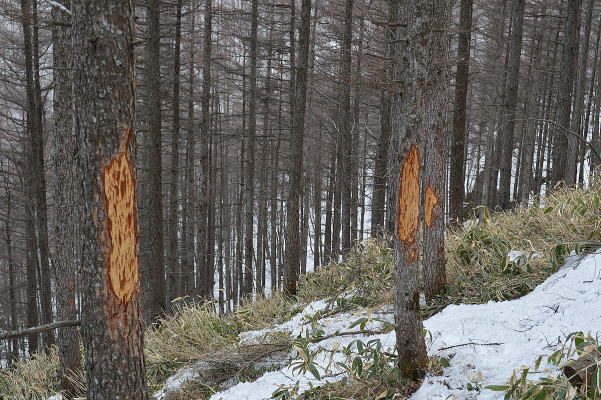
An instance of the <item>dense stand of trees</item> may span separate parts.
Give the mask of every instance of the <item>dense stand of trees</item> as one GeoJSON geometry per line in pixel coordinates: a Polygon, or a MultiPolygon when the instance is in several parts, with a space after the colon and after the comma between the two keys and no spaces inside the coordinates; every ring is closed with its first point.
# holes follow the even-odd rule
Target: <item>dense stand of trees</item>
{"type": "MultiPolygon", "coordinates": [[[[423,260],[427,301],[438,295],[445,285],[442,240],[445,225],[466,217],[479,206],[504,210],[534,201],[560,184],[587,185],[601,160],[600,2],[593,0],[462,0],[457,2],[345,0],[147,0],[132,4],[124,0],[1,0],[0,13],[0,332],[80,318],[89,369],[98,350],[117,353],[122,336],[136,349],[121,364],[140,375],[138,302],[147,323],[172,310],[173,301],[211,301],[218,313],[230,312],[246,299],[279,291],[294,295],[299,276],[343,257],[359,240],[387,235],[394,238],[397,319],[415,321],[399,329],[399,339],[420,333],[417,293],[418,261],[423,260]],[[112,266],[100,220],[110,215],[104,172],[112,159],[129,188],[114,195],[129,196],[129,230],[114,232],[139,250],[139,271],[112,266]],[[127,323],[88,317],[108,306],[127,316],[127,323]],[[113,30],[94,25],[94,13],[102,13],[113,30]],[[91,337],[96,330],[109,332],[101,338],[91,337]],[[115,281],[99,279],[105,274],[115,281]]],[[[80,368],[78,331],[72,327],[0,342],[1,366],[58,343],[64,375],[80,368]]],[[[414,376],[424,359],[421,343],[407,344],[405,371],[414,376]]],[[[140,399],[145,397],[145,387],[135,387],[140,399]]],[[[102,386],[90,390],[102,396],[102,386]]]]}

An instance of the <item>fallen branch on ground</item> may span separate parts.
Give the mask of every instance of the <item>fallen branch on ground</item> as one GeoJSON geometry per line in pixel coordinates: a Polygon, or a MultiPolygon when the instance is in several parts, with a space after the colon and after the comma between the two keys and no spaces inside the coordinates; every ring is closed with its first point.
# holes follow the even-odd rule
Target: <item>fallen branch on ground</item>
{"type": "Polygon", "coordinates": [[[462,344],[439,348],[438,351],[441,351],[459,347],[470,346],[470,345],[481,346],[499,346],[505,344],[503,343],[481,343],[470,342],[462,344]]]}
{"type": "Polygon", "coordinates": [[[389,333],[391,330],[361,330],[357,331],[339,332],[333,334],[319,337],[312,338],[307,341],[310,343],[317,343],[331,338],[343,336],[366,335],[375,335],[389,333]]]}

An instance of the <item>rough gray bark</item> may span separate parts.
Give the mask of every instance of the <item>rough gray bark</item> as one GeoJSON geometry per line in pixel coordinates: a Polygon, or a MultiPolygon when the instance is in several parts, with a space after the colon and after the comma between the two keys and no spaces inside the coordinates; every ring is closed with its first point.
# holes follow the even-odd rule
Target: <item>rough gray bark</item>
{"type": "Polygon", "coordinates": [[[578,54],[578,41],[580,12],[581,0],[571,0],[567,2],[567,13],[565,33],[563,42],[564,44],[561,61],[560,71],[559,90],[557,101],[558,115],[557,120],[559,125],[554,128],[552,179],[549,186],[553,187],[556,183],[564,181],[567,185],[572,183],[574,179],[566,175],[569,171],[567,164],[568,147],[570,144],[569,134],[564,131],[571,126],[572,104],[572,96],[576,70],[576,66],[578,54]]]}
{"type": "Polygon", "coordinates": [[[249,94],[249,124],[247,152],[246,189],[245,233],[244,252],[244,276],[243,293],[247,295],[251,294],[253,290],[254,275],[253,270],[254,242],[254,222],[255,186],[254,180],[255,172],[255,146],[257,107],[257,70],[258,48],[258,0],[251,0],[251,7],[250,57],[249,94]]]}
{"type": "Polygon", "coordinates": [[[186,147],[186,164],[185,171],[186,193],[186,206],[184,210],[184,233],[182,239],[184,247],[184,253],[182,259],[181,273],[179,279],[179,290],[181,294],[190,294],[196,292],[194,276],[195,250],[196,213],[195,213],[197,198],[195,179],[196,170],[194,161],[196,146],[194,97],[195,79],[195,55],[193,42],[195,37],[194,33],[195,23],[195,15],[193,11],[190,16],[191,20],[191,43],[189,47],[188,88],[186,147]]]}
{"type": "MultiPolygon", "coordinates": [[[[33,79],[35,111],[33,112],[36,128],[32,132],[33,169],[35,190],[36,214],[36,226],[40,265],[39,287],[40,293],[41,319],[42,323],[49,323],[53,321],[53,313],[50,266],[48,232],[47,201],[45,168],[44,131],[44,114],[40,76],[39,29],[37,1],[32,1],[32,35],[33,65],[33,79]]],[[[45,349],[50,348],[55,342],[54,331],[47,331],[43,335],[45,349]]]]}
{"type": "MultiPolygon", "coordinates": [[[[80,261],[80,253],[81,246],[79,228],[79,219],[82,215],[79,200],[81,195],[79,186],[75,184],[77,177],[74,155],[77,147],[73,130],[73,117],[72,106],[73,84],[71,41],[70,19],[60,10],[53,8],[52,15],[53,19],[63,24],[53,24],[53,59],[54,97],[53,101],[55,150],[54,157],[54,189],[55,223],[54,231],[56,283],[58,308],[57,317],[59,321],[77,320],[76,293],[78,285],[76,267],[80,261]]],[[[68,399],[81,395],[73,383],[81,367],[81,359],[79,334],[76,328],[64,328],[57,332],[61,381],[64,397],[68,399]]],[[[70,6],[67,2],[66,7],[70,6]]]]}
{"type": "Polygon", "coordinates": [[[352,141],[351,90],[352,81],[353,77],[352,72],[352,46],[353,8],[354,0],[346,0],[344,19],[344,32],[341,45],[341,80],[342,84],[341,91],[340,129],[339,162],[338,174],[339,178],[338,182],[341,199],[341,203],[342,249],[343,255],[350,250],[352,245],[351,232],[352,180],[352,141]]]}
{"type": "Polygon", "coordinates": [[[146,76],[148,116],[149,121],[148,136],[148,158],[146,162],[147,184],[146,214],[148,221],[146,228],[148,243],[141,242],[142,248],[141,250],[148,254],[148,284],[150,300],[148,314],[152,320],[159,318],[166,308],[164,253],[163,230],[162,172],[161,108],[160,75],[160,0],[149,0],[147,13],[148,27],[148,33],[147,50],[145,62],[147,71],[146,76]]]}
{"type": "Polygon", "coordinates": [[[467,102],[471,43],[472,18],[473,0],[461,0],[460,11],[459,34],[457,54],[458,58],[455,79],[455,95],[453,117],[453,127],[451,139],[450,159],[450,191],[449,195],[450,199],[450,219],[459,219],[463,217],[463,210],[465,195],[465,151],[467,102]]]}
{"type": "Polygon", "coordinates": [[[182,0],[177,0],[176,11],[174,54],[172,102],[173,106],[173,128],[171,146],[171,171],[170,169],[171,181],[169,207],[168,238],[167,256],[168,268],[167,274],[168,278],[167,296],[168,306],[173,306],[172,300],[178,297],[178,277],[180,273],[178,258],[179,207],[178,209],[179,197],[178,183],[179,181],[179,153],[180,131],[180,95],[181,39],[182,7],[182,0]]]}
{"type": "MultiPolygon", "coordinates": [[[[499,168],[500,153],[498,144],[501,137],[498,132],[501,121],[501,111],[498,110],[495,115],[493,128],[488,135],[486,143],[486,164],[484,182],[484,188],[482,192],[482,204],[486,206],[490,209],[494,209],[497,204],[497,188],[499,168]]],[[[507,62],[508,57],[504,57],[506,44],[505,37],[505,17],[508,0],[503,0],[499,3],[497,3],[495,11],[500,17],[497,21],[494,50],[490,54],[490,62],[494,64],[493,75],[496,81],[493,88],[491,95],[495,97],[500,105],[503,103],[506,81],[504,71],[508,68],[504,68],[504,62],[507,62]]]]}
{"type": "MultiPolygon", "coordinates": [[[[15,265],[13,251],[13,241],[11,231],[11,223],[12,197],[9,181],[5,176],[6,198],[7,213],[5,219],[5,241],[7,252],[7,256],[9,289],[8,297],[9,301],[10,319],[10,329],[14,331],[17,330],[18,317],[17,313],[16,294],[16,282],[15,265]]],[[[11,350],[8,361],[8,365],[11,366],[13,362],[17,360],[19,355],[19,342],[14,338],[10,344],[11,350]]]]}
{"type": "Polygon", "coordinates": [[[82,312],[82,340],[84,345],[87,380],[87,400],[129,399],[134,400],[148,400],[143,348],[143,331],[141,322],[135,172],[131,151],[134,138],[134,106],[133,9],[129,0],[79,0],[74,2],[72,9],[73,43],[75,74],[74,82],[75,126],[78,147],[77,160],[83,203],[82,231],[83,249],[81,270],[83,299],[82,312]]]}
{"type": "Polygon", "coordinates": [[[429,67],[433,55],[429,48],[437,37],[447,33],[434,31],[436,13],[446,7],[432,7],[429,1],[424,0],[409,2],[398,0],[391,0],[393,17],[396,22],[393,80],[399,83],[392,104],[392,136],[390,158],[389,191],[389,205],[395,219],[394,256],[394,286],[393,290],[396,331],[396,345],[399,358],[399,367],[402,373],[409,378],[417,380],[421,374],[421,370],[428,364],[419,304],[418,266],[419,252],[418,236],[420,208],[420,191],[421,141],[429,130],[427,113],[431,94],[429,90],[431,78],[429,67]]]}
{"type": "MultiPolygon", "coordinates": [[[[38,325],[39,317],[38,319],[37,301],[38,297],[37,292],[37,274],[38,262],[36,254],[37,249],[35,233],[35,227],[34,214],[32,209],[34,205],[27,204],[25,208],[25,216],[26,254],[26,318],[28,327],[34,327],[38,325]]],[[[39,352],[39,334],[33,333],[27,337],[27,347],[30,354],[39,352]]],[[[24,188],[24,193],[29,194],[29,203],[32,202],[33,195],[30,189],[24,188]]]]}
{"type": "MultiPolygon", "coordinates": [[[[582,117],[584,107],[585,95],[585,86],[587,79],[587,71],[593,11],[594,7],[594,0],[589,0],[587,8],[582,50],[580,57],[580,61],[578,75],[576,83],[576,90],[574,94],[573,116],[570,122],[570,130],[580,135],[582,117]]],[[[576,177],[578,157],[578,150],[581,144],[576,136],[572,135],[568,135],[568,143],[566,163],[566,185],[571,186],[576,183],[576,177]]],[[[584,134],[585,140],[588,132],[584,134]]]]}
{"type": "Polygon", "coordinates": [[[422,130],[425,137],[424,177],[422,186],[423,196],[424,233],[423,254],[423,264],[426,301],[429,302],[441,293],[446,285],[446,276],[444,243],[445,225],[445,214],[447,194],[446,185],[446,161],[448,152],[447,129],[447,106],[449,98],[449,88],[450,76],[448,55],[449,51],[449,38],[446,32],[450,24],[450,15],[446,6],[442,6],[427,15],[430,25],[438,27],[438,32],[428,31],[429,39],[424,54],[428,58],[426,76],[428,87],[422,112],[422,130]]]}
{"type": "Polygon", "coordinates": [[[296,295],[298,281],[300,270],[301,243],[300,230],[300,200],[303,189],[302,181],[303,173],[303,153],[308,70],[311,14],[311,0],[303,0],[301,7],[301,23],[299,37],[300,49],[298,57],[294,97],[295,108],[292,116],[293,120],[290,143],[289,167],[290,185],[287,203],[286,261],[284,271],[284,293],[289,296],[296,295]]]}
{"type": "MultiPolygon", "coordinates": [[[[516,198],[521,204],[528,204],[533,178],[533,170],[534,154],[538,123],[535,119],[524,122],[524,137],[522,142],[519,178],[519,189],[516,198]]],[[[529,93],[533,90],[535,81],[541,83],[537,86],[539,94],[538,98],[534,99],[528,98],[525,100],[524,113],[525,118],[531,118],[530,114],[533,108],[540,108],[541,116],[544,111],[545,92],[547,89],[544,85],[546,80],[544,75],[537,79],[537,72],[540,68],[541,64],[541,45],[546,33],[546,25],[544,22],[541,27],[537,29],[530,57],[530,62],[527,83],[526,81],[525,93],[529,93]],[[540,107],[536,106],[540,103],[540,107]]],[[[541,14],[546,14],[547,10],[546,3],[541,8],[541,14]]]]}
{"type": "Polygon", "coordinates": [[[522,47],[523,43],[523,31],[525,0],[513,0],[512,24],[507,77],[507,87],[505,99],[505,116],[501,133],[501,146],[499,200],[499,206],[505,211],[511,207],[511,182],[512,174],[516,111],[518,96],[522,47]]]}
{"type": "MultiPolygon", "coordinates": [[[[46,188],[44,170],[42,109],[39,78],[39,62],[37,32],[37,3],[33,4],[30,0],[21,0],[23,43],[25,62],[26,94],[27,107],[26,128],[28,137],[27,156],[27,178],[26,191],[30,204],[27,218],[29,223],[36,225],[28,227],[28,251],[32,260],[35,259],[36,270],[39,256],[39,275],[31,284],[28,276],[28,284],[33,285],[29,290],[38,282],[40,290],[41,318],[42,322],[52,322],[51,286],[49,268],[47,224],[46,188]]],[[[44,346],[50,346],[55,342],[51,331],[44,334],[44,346]]],[[[28,310],[30,323],[33,323],[33,310],[28,310]]],[[[33,262],[28,262],[29,268],[33,268],[33,262]]],[[[31,269],[28,275],[36,276],[31,269]]],[[[36,307],[37,314],[37,306],[33,304],[29,307],[36,307]]],[[[30,294],[30,301],[34,301],[30,294]]],[[[35,321],[37,325],[37,315],[35,321]]]]}
{"type": "Polygon", "coordinates": [[[386,193],[387,170],[388,164],[388,155],[390,143],[391,129],[390,123],[391,117],[390,113],[391,95],[385,91],[382,91],[380,105],[380,124],[381,128],[376,157],[373,181],[373,193],[372,208],[371,231],[372,238],[382,236],[385,231],[385,215],[386,193]]]}

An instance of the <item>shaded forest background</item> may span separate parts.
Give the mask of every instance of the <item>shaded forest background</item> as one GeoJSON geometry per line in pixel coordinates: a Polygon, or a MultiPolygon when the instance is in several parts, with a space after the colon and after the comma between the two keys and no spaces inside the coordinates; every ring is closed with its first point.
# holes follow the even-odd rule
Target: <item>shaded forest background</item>
{"type": "MultiPolygon", "coordinates": [[[[233,310],[245,298],[285,289],[284,265],[298,262],[300,275],[339,258],[358,241],[393,230],[395,217],[386,208],[391,133],[391,92],[397,90],[390,72],[395,60],[388,2],[369,0],[313,0],[310,15],[302,15],[301,1],[152,0],[136,3],[137,123],[135,140],[143,304],[147,322],[184,300],[214,300],[214,308],[223,313],[233,310]]],[[[453,72],[448,102],[448,153],[445,165],[447,222],[465,218],[482,206],[506,211],[521,203],[535,202],[559,183],[587,185],[599,161],[601,89],[599,47],[601,36],[601,3],[594,1],[461,0],[452,4],[451,54],[439,54],[453,72]]],[[[70,25],[69,3],[64,1],[0,0],[0,332],[56,321],[65,289],[75,296],[73,320],[80,313],[78,266],[82,250],[78,220],[80,191],[75,164],[76,141],[69,125],[55,116],[72,101],[55,96],[57,76],[70,70],[70,56],[64,47],[71,41],[63,28],[70,25]]],[[[50,330],[43,335],[7,341],[0,351],[0,359],[10,360],[56,342],[50,330]]]]}

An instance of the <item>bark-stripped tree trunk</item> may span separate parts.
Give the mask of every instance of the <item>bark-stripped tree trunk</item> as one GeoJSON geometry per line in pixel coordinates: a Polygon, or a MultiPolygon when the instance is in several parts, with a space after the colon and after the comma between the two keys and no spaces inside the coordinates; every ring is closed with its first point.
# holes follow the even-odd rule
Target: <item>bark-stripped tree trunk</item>
{"type": "MultiPolygon", "coordinates": [[[[79,251],[81,247],[79,229],[79,219],[81,214],[79,186],[75,184],[77,177],[74,157],[76,146],[73,130],[73,115],[72,108],[73,82],[71,44],[71,28],[67,26],[71,21],[63,11],[53,8],[52,15],[54,21],[59,22],[53,25],[53,59],[54,97],[53,101],[55,149],[54,160],[55,178],[54,191],[55,213],[55,246],[56,256],[54,260],[56,272],[56,280],[58,311],[58,320],[62,321],[78,319],[76,304],[76,293],[78,285],[76,268],[79,262],[79,251]]],[[[74,384],[77,374],[81,368],[81,359],[79,334],[76,328],[63,328],[58,331],[58,343],[61,381],[64,398],[70,399],[80,394],[74,384]]]]}
{"type": "Polygon", "coordinates": [[[134,138],[134,99],[133,10],[129,0],[79,0],[74,2],[72,10],[74,65],[76,69],[74,102],[76,106],[75,129],[78,147],[77,164],[82,192],[83,214],[81,227],[83,244],[82,267],[82,338],[84,346],[87,377],[87,400],[127,399],[144,400],[148,399],[143,350],[143,333],[140,308],[140,275],[139,270],[135,172],[131,151],[134,138]]]}
{"type": "Polygon", "coordinates": [[[446,12],[446,7],[434,7],[426,0],[410,2],[392,0],[392,9],[395,33],[395,48],[393,52],[394,67],[393,80],[399,84],[398,91],[393,97],[392,110],[392,136],[390,156],[389,195],[389,206],[395,217],[394,258],[394,303],[396,330],[396,344],[399,357],[399,366],[402,374],[416,381],[427,362],[427,356],[420,313],[418,280],[420,192],[421,141],[430,128],[428,114],[433,94],[430,90],[430,83],[435,78],[430,64],[441,54],[433,54],[436,43],[447,33],[436,23],[440,18],[438,13],[446,12]]]}
{"type": "Polygon", "coordinates": [[[449,89],[449,41],[445,30],[450,24],[450,17],[446,7],[442,6],[428,16],[431,24],[439,28],[439,32],[428,31],[430,35],[425,54],[431,59],[427,62],[426,78],[428,83],[427,100],[423,105],[423,116],[425,147],[424,178],[423,182],[424,226],[423,265],[425,289],[425,297],[428,302],[440,294],[446,285],[446,275],[444,246],[446,187],[446,175],[445,166],[448,149],[447,142],[447,109],[449,89]]]}
{"type": "Polygon", "coordinates": [[[467,100],[468,90],[471,41],[472,18],[473,0],[461,0],[460,13],[457,68],[455,81],[456,83],[453,119],[453,128],[451,140],[450,183],[450,215],[451,219],[459,219],[463,217],[463,210],[465,195],[465,149],[467,100]]]}
{"type": "Polygon", "coordinates": [[[299,214],[301,193],[303,189],[302,181],[303,173],[303,164],[302,159],[303,155],[305,120],[309,51],[311,11],[311,0],[303,0],[301,7],[301,24],[299,37],[300,49],[298,58],[294,97],[295,110],[291,116],[294,120],[291,133],[289,163],[290,185],[287,207],[286,261],[284,271],[284,293],[289,296],[296,296],[300,268],[301,244],[299,214]]]}

